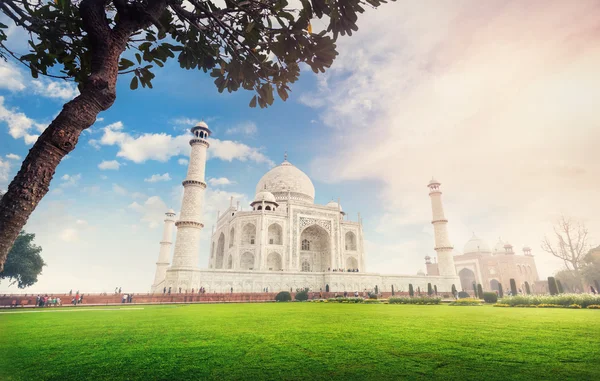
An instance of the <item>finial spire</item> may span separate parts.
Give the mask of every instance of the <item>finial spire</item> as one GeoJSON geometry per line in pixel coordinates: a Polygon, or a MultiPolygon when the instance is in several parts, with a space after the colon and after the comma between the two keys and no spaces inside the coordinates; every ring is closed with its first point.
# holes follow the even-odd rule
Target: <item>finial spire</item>
{"type": "Polygon", "coordinates": [[[284,156],[284,161],[287,161],[287,157],[288,157],[287,151],[285,151],[284,156]]]}

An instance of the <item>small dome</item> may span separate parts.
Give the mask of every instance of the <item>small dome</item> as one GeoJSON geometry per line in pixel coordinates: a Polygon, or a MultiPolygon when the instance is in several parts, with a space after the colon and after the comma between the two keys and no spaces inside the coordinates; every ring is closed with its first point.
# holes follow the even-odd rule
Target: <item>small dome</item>
{"type": "Polygon", "coordinates": [[[198,122],[195,126],[196,127],[208,128],[208,125],[203,121],[198,122]]]}
{"type": "Polygon", "coordinates": [[[263,202],[261,201],[276,203],[276,201],[275,197],[271,192],[265,191],[261,191],[256,194],[254,202],[263,202]]]}
{"type": "Polygon", "coordinates": [[[326,204],[326,206],[334,209],[338,209],[338,207],[340,211],[344,211],[343,210],[341,206],[341,205],[336,202],[332,200],[326,204]]]}
{"type": "Polygon", "coordinates": [[[426,275],[424,271],[421,269],[417,272],[418,277],[419,276],[423,276],[426,275]]]}
{"type": "Polygon", "coordinates": [[[167,213],[168,214],[176,214],[176,213],[173,209],[169,209],[167,213]]]}
{"type": "Polygon", "coordinates": [[[499,239],[495,246],[494,247],[494,253],[503,253],[505,252],[504,248],[505,244],[505,242],[503,242],[499,237],[499,239]]]}
{"type": "Polygon", "coordinates": [[[432,178],[428,184],[429,185],[438,184],[438,185],[440,184],[436,179],[432,177],[432,178]]]}
{"type": "Polygon", "coordinates": [[[464,254],[475,253],[491,253],[491,250],[488,244],[473,233],[472,237],[465,245],[463,251],[464,254]]]}

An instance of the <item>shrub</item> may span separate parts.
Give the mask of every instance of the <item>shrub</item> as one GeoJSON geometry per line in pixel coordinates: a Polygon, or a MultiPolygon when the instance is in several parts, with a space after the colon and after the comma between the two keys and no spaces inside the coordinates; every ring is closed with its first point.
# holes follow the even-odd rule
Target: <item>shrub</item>
{"type": "Polygon", "coordinates": [[[515,279],[511,278],[510,281],[511,295],[514,296],[518,295],[518,293],[516,285],[515,279]]]}
{"type": "Polygon", "coordinates": [[[380,304],[381,302],[380,300],[374,299],[367,299],[362,302],[365,304],[380,304]]]}
{"type": "Polygon", "coordinates": [[[427,293],[430,297],[433,293],[433,289],[431,283],[428,283],[427,288],[427,293]]]}
{"type": "Polygon", "coordinates": [[[441,298],[437,297],[427,297],[423,296],[421,297],[393,297],[388,299],[388,304],[409,304],[430,305],[436,305],[441,302],[441,298]]]}
{"type": "Polygon", "coordinates": [[[365,300],[363,298],[355,297],[338,297],[336,298],[332,298],[328,299],[329,302],[346,303],[361,303],[365,300]]]}
{"type": "Polygon", "coordinates": [[[460,291],[459,293],[458,291],[458,297],[459,299],[468,298],[470,297],[468,293],[464,291],[460,291]]]}
{"type": "Polygon", "coordinates": [[[476,298],[478,297],[477,286],[476,288],[476,283],[473,283],[473,285],[474,297],[476,298]]]}
{"type": "Polygon", "coordinates": [[[457,290],[454,284],[452,284],[452,286],[451,291],[454,298],[457,298],[457,290]]]}
{"type": "Polygon", "coordinates": [[[525,290],[528,295],[531,294],[530,287],[528,282],[525,282],[525,290]]]}
{"type": "Polygon", "coordinates": [[[498,286],[498,295],[501,299],[504,296],[503,291],[503,287],[501,283],[499,283],[498,286]]]}
{"type": "Polygon", "coordinates": [[[559,294],[565,293],[564,292],[563,287],[561,281],[558,279],[556,279],[557,289],[559,294]]]}
{"type": "Polygon", "coordinates": [[[309,294],[308,296],[308,291],[304,290],[303,291],[297,292],[295,296],[295,299],[298,301],[304,301],[308,300],[309,294]]]}
{"type": "Polygon", "coordinates": [[[501,303],[497,303],[492,306],[496,307],[512,307],[508,304],[501,303]]]}
{"type": "Polygon", "coordinates": [[[600,295],[580,294],[562,294],[558,295],[521,295],[506,297],[501,299],[499,303],[508,304],[514,307],[519,306],[533,306],[544,307],[553,306],[568,307],[574,304],[578,305],[583,308],[586,308],[591,305],[600,305],[600,295]]]}
{"type": "Polygon", "coordinates": [[[377,293],[371,292],[368,293],[368,298],[371,299],[377,299],[377,293]]]}
{"type": "Polygon", "coordinates": [[[581,309],[582,307],[580,305],[576,304],[571,304],[573,305],[568,306],[568,308],[581,309]]]}
{"type": "Polygon", "coordinates": [[[484,294],[483,289],[481,284],[478,284],[477,287],[477,296],[479,299],[483,299],[484,294]]]}
{"type": "Polygon", "coordinates": [[[291,295],[289,292],[285,291],[280,291],[275,297],[275,301],[280,302],[284,302],[291,301],[292,299],[291,295]]]}
{"type": "Polygon", "coordinates": [[[414,289],[412,284],[409,284],[409,295],[410,297],[414,297],[414,289]]]}
{"type": "Polygon", "coordinates": [[[484,292],[483,294],[483,298],[486,303],[496,303],[498,299],[498,297],[496,293],[494,292],[484,292]]]}
{"type": "Polygon", "coordinates": [[[434,285],[434,294],[437,295],[438,293],[437,285],[434,285]]]}
{"type": "Polygon", "coordinates": [[[587,308],[590,309],[600,309],[600,305],[588,305],[587,308]]]}
{"type": "Polygon", "coordinates": [[[481,303],[479,299],[473,298],[465,298],[463,299],[459,299],[455,301],[450,303],[449,305],[454,306],[477,306],[481,305],[481,303]]]}
{"type": "Polygon", "coordinates": [[[556,295],[560,292],[558,292],[558,287],[556,281],[554,277],[548,277],[548,285],[549,293],[552,295],[556,295]]]}

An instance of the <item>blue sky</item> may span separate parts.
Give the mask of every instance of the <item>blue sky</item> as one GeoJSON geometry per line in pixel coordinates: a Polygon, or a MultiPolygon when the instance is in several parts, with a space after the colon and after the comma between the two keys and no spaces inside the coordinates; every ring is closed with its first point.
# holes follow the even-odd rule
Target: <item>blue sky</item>
{"type": "MultiPolygon", "coordinates": [[[[206,266],[210,228],[218,210],[226,208],[232,195],[247,209],[259,178],[287,152],[290,161],[309,175],[316,186],[316,202],[323,204],[337,197],[353,220],[360,211],[364,219],[368,271],[413,274],[423,267],[423,257],[434,253],[427,183],[433,174],[442,183],[451,239],[458,253],[474,231],[493,246],[500,236],[517,247],[532,245],[541,276],[550,275],[561,264],[540,251],[539,242],[551,229],[551,223],[561,212],[587,223],[594,244],[600,239],[600,225],[593,210],[599,209],[600,156],[592,143],[599,140],[600,85],[596,70],[600,61],[598,5],[593,2],[540,2],[525,8],[518,2],[458,2],[450,4],[427,1],[417,4],[392,3],[361,17],[358,33],[339,42],[340,55],[331,70],[318,76],[304,69],[287,102],[276,101],[269,109],[249,109],[250,92],[218,94],[209,76],[197,71],[185,72],[172,62],[158,72],[152,89],[129,90],[128,76],[119,81],[117,100],[81,138],[75,150],[59,166],[49,192],[30,219],[25,230],[36,233],[48,265],[33,290],[63,291],[71,288],[91,291],[109,291],[116,286],[139,292],[147,290],[152,282],[165,209],[178,210],[187,154],[186,131],[195,120],[205,119],[214,133],[206,172],[209,180],[200,266],[206,266]]],[[[47,80],[34,81],[15,63],[1,63],[0,72],[0,189],[5,189],[37,135],[76,92],[71,85],[47,80]]],[[[15,29],[13,44],[23,40],[15,29]]]]}

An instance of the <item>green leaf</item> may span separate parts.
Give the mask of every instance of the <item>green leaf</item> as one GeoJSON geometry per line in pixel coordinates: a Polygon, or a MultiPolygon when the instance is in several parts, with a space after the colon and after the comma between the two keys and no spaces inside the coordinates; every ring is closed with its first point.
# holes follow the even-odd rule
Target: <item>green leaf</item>
{"type": "Polygon", "coordinates": [[[134,76],[130,84],[130,89],[132,90],[136,90],[138,87],[138,80],[137,76],[134,76]]]}
{"type": "Polygon", "coordinates": [[[135,65],[133,62],[124,58],[121,58],[121,60],[119,64],[119,70],[124,70],[131,67],[135,65]]]}

